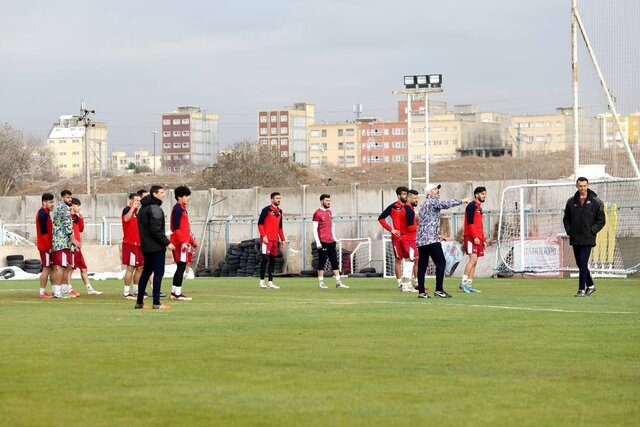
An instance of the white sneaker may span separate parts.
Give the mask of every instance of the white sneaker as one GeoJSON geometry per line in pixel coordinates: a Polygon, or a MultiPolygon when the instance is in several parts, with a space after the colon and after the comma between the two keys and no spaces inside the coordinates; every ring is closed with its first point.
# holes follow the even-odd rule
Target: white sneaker
{"type": "Polygon", "coordinates": [[[341,282],[336,283],[336,288],[341,289],[347,289],[350,287],[344,284],[340,281],[341,282]]]}
{"type": "Polygon", "coordinates": [[[88,289],[87,292],[88,295],[101,295],[103,292],[96,290],[92,288],[90,289],[88,289]]]}
{"type": "Polygon", "coordinates": [[[419,292],[411,286],[412,285],[402,286],[402,292],[419,292]]]}
{"type": "Polygon", "coordinates": [[[269,282],[267,286],[268,288],[273,289],[280,289],[280,287],[274,284],[272,283],[274,282],[269,282]]]}
{"type": "Polygon", "coordinates": [[[265,289],[267,288],[267,286],[264,282],[260,282],[259,287],[265,289]]]}
{"type": "Polygon", "coordinates": [[[319,288],[324,289],[328,289],[328,287],[323,283],[325,282],[319,282],[319,288]]]}

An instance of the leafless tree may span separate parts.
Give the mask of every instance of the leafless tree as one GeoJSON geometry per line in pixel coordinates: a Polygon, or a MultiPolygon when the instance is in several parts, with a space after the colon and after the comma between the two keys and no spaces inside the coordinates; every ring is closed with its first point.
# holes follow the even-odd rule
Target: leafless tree
{"type": "Polygon", "coordinates": [[[209,186],[221,189],[239,189],[257,186],[265,187],[290,186],[295,186],[305,182],[307,178],[307,172],[305,168],[292,162],[287,158],[280,157],[280,152],[265,145],[259,145],[254,142],[243,141],[236,144],[230,149],[220,153],[217,163],[203,171],[203,178],[209,186]]]}
{"type": "Polygon", "coordinates": [[[0,125],[0,165],[0,195],[5,196],[19,183],[35,179],[51,179],[56,177],[51,153],[42,140],[33,135],[27,134],[5,123],[0,125]]]}

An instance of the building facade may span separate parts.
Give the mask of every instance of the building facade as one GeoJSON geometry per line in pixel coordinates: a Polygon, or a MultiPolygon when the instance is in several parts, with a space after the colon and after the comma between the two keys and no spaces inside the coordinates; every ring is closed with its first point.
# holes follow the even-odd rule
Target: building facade
{"type": "Polygon", "coordinates": [[[47,144],[52,153],[59,176],[68,178],[81,176],[85,174],[85,138],[88,145],[89,169],[92,176],[100,176],[108,169],[109,161],[107,154],[107,124],[103,122],[91,122],[92,126],[86,127],[80,121],[80,117],[76,115],[64,115],[52,126],[47,139],[47,144]]]}
{"type": "Polygon", "coordinates": [[[309,165],[313,167],[330,164],[348,167],[353,167],[360,166],[360,159],[358,123],[351,123],[323,124],[317,124],[309,126],[308,135],[308,153],[309,165]]]}
{"type": "Polygon", "coordinates": [[[219,151],[219,115],[208,113],[195,106],[179,106],[175,112],[162,114],[161,121],[161,162],[165,171],[170,172],[176,172],[209,166],[216,162],[219,151]]]}
{"type": "Polygon", "coordinates": [[[601,121],[602,140],[604,141],[604,148],[612,147],[615,143],[619,148],[623,148],[623,134],[627,136],[630,146],[636,148],[636,149],[640,147],[640,112],[635,112],[627,116],[620,116],[621,130],[616,129],[617,125],[611,113],[602,114],[598,116],[601,121]]]}
{"type": "Polygon", "coordinates": [[[131,173],[136,170],[129,167],[134,164],[138,168],[148,169],[148,171],[154,171],[154,161],[155,163],[155,171],[161,171],[161,156],[153,156],[146,150],[138,150],[132,154],[121,151],[114,151],[111,155],[111,165],[110,163],[111,170],[114,174],[131,173]]]}
{"type": "Polygon", "coordinates": [[[308,133],[309,127],[315,123],[315,107],[313,104],[301,103],[296,103],[293,107],[276,110],[262,110],[258,112],[258,144],[267,145],[273,149],[279,151],[281,158],[288,158],[295,162],[305,164],[309,164],[308,151],[308,133]]]}

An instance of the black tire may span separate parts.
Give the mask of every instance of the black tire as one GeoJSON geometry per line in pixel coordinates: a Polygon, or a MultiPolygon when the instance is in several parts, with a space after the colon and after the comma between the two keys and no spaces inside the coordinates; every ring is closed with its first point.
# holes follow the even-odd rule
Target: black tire
{"type": "Polygon", "coordinates": [[[4,270],[0,271],[0,277],[2,277],[4,279],[9,279],[14,277],[15,276],[15,272],[11,269],[2,269],[4,270]]]}
{"type": "Polygon", "coordinates": [[[311,277],[317,277],[317,270],[303,270],[300,272],[300,276],[311,277]]]}
{"type": "Polygon", "coordinates": [[[383,277],[383,274],[381,273],[367,273],[364,275],[368,278],[372,278],[377,277],[375,278],[383,277]]]}
{"type": "Polygon", "coordinates": [[[367,274],[368,273],[376,273],[376,269],[372,267],[368,267],[359,270],[359,273],[367,274]]]}
{"type": "Polygon", "coordinates": [[[22,255],[9,255],[5,257],[8,262],[11,261],[22,261],[24,260],[24,256],[22,255]]]}
{"type": "Polygon", "coordinates": [[[25,263],[22,261],[11,261],[7,263],[7,266],[12,267],[10,266],[21,268],[19,269],[25,270],[25,263]]]}
{"type": "Polygon", "coordinates": [[[41,265],[41,260],[39,259],[26,259],[25,261],[25,265],[41,265]]]}
{"type": "Polygon", "coordinates": [[[355,273],[347,275],[349,276],[347,277],[351,278],[366,278],[367,276],[366,274],[362,273],[355,273]]]}

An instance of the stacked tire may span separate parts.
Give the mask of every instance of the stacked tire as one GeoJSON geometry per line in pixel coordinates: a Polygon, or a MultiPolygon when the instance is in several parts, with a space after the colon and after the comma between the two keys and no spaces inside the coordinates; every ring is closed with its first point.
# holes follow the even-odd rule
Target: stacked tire
{"type": "MultiPolygon", "coordinates": [[[[224,261],[220,262],[216,268],[210,270],[209,272],[212,277],[245,277],[258,276],[259,274],[262,257],[260,250],[260,243],[259,239],[249,239],[238,243],[230,244],[224,261]]],[[[276,260],[274,274],[282,274],[284,259],[281,251],[279,251],[276,260]]],[[[208,276],[198,276],[202,278],[208,276]]]]}
{"type": "Polygon", "coordinates": [[[17,267],[23,270],[25,270],[26,265],[25,264],[24,256],[20,255],[8,255],[6,258],[7,262],[7,266],[12,267],[17,267]]]}
{"type": "Polygon", "coordinates": [[[38,259],[29,259],[25,260],[25,266],[24,270],[26,273],[37,274],[41,273],[43,268],[41,261],[38,259]]]}

